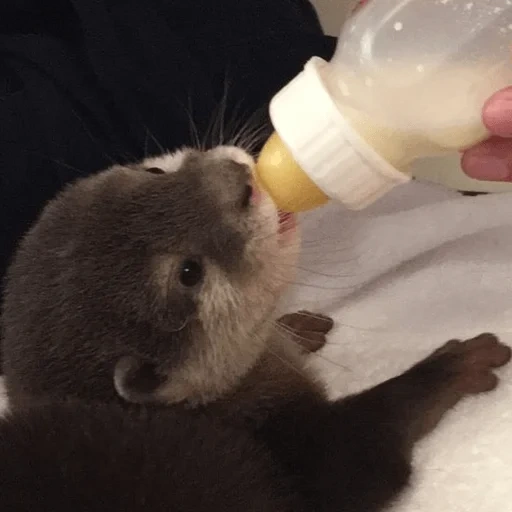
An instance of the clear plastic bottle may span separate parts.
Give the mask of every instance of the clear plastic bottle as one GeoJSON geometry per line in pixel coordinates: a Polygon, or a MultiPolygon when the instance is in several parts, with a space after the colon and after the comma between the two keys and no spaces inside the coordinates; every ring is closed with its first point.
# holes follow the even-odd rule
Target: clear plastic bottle
{"type": "Polygon", "coordinates": [[[493,93],[512,83],[512,0],[374,0],[360,10],[343,28],[336,51],[329,63],[315,56],[306,65],[303,71],[272,99],[270,113],[275,132],[262,150],[256,169],[257,179],[281,209],[294,212],[307,210],[321,205],[329,199],[337,199],[352,209],[361,209],[372,203],[398,184],[409,181],[409,165],[418,158],[462,150],[489,137],[481,116],[484,103],[493,93]]]}

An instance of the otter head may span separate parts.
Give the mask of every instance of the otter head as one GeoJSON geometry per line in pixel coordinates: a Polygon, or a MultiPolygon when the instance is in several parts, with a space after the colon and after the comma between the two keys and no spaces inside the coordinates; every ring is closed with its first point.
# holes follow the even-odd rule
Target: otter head
{"type": "Polygon", "coordinates": [[[4,367],[8,390],[12,400],[48,396],[110,400],[120,396],[131,403],[148,401],[204,403],[230,391],[266,350],[267,334],[278,300],[291,276],[299,245],[293,216],[280,214],[267,196],[256,189],[251,178],[252,159],[240,149],[221,147],[205,152],[187,150],[154,158],[129,166],[117,166],[69,186],[49,204],[21,244],[8,273],[3,311],[4,367]]]}

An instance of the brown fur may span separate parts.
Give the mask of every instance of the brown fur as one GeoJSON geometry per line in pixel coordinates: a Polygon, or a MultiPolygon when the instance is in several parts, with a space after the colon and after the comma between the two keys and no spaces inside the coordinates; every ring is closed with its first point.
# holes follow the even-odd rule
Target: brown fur
{"type": "Polygon", "coordinates": [[[257,204],[243,205],[245,189],[250,182],[251,159],[241,151],[230,150],[239,160],[221,158],[227,151],[215,150],[203,154],[192,150],[127,167],[113,168],[69,187],[47,206],[38,222],[23,240],[8,272],[2,318],[4,367],[9,397],[14,402],[52,397],[71,397],[115,401],[119,399],[112,376],[117,363],[126,356],[152,363],[163,378],[161,393],[166,402],[206,402],[230,390],[265,351],[267,334],[273,330],[281,291],[292,278],[299,240],[294,230],[279,236],[277,212],[268,197],[262,197],[257,204]],[[197,286],[186,288],[179,283],[180,265],[189,258],[201,260],[205,276],[197,286]],[[160,166],[166,174],[144,172],[147,167],[160,166]]]}
{"type": "Polygon", "coordinates": [[[329,318],[305,312],[282,316],[276,328],[279,298],[291,274],[297,247],[295,230],[279,231],[277,213],[268,198],[246,200],[252,162],[238,150],[221,149],[203,154],[191,151],[155,159],[127,168],[115,168],[72,186],[51,203],[23,242],[9,272],[2,316],[6,379],[12,412],[0,426],[0,509],[37,512],[240,511],[299,511],[376,512],[389,504],[408,483],[413,445],[436,426],[446,412],[466,395],[489,391],[497,385],[494,369],[509,362],[510,350],[489,333],[464,342],[452,341],[403,374],[360,394],[330,402],[323,386],[306,366],[303,352],[320,348],[333,325],[329,318]],[[202,262],[202,278],[193,285],[183,285],[184,262],[202,262]],[[155,165],[167,173],[143,172],[155,165]]]}
{"type": "Polygon", "coordinates": [[[375,512],[391,503],[409,481],[411,452],[415,442],[434,428],[445,412],[467,394],[490,391],[498,383],[492,371],[510,360],[510,350],[489,334],[464,342],[450,342],[437,352],[402,375],[362,393],[331,403],[309,379],[289,371],[275,359],[263,360],[232,394],[210,404],[191,409],[182,405],[121,409],[115,404],[56,402],[18,409],[0,424],[0,506],[5,510],[40,512],[140,512],[145,511],[226,512],[243,510],[258,512],[308,512],[313,510],[339,512],[375,512]]]}

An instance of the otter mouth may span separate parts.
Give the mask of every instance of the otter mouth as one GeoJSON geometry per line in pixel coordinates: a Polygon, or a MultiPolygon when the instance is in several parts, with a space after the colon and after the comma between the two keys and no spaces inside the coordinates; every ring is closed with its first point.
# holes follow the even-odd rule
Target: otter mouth
{"type": "Polygon", "coordinates": [[[278,210],[278,231],[279,235],[283,235],[289,232],[293,232],[296,227],[296,220],[295,215],[291,213],[278,210]]]}
{"type": "MultiPolygon", "coordinates": [[[[282,239],[287,234],[292,234],[296,231],[297,223],[295,214],[278,209],[276,209],[278,218],[277,227],[278,225],[277,233],[282,239]]],[[[264,196],[269,197],[265,192],[260,189],[255,179],[253,179],[251,183],[251,189],[250,200],[253,205],[258,205],[262,200],[264,196]]]]}

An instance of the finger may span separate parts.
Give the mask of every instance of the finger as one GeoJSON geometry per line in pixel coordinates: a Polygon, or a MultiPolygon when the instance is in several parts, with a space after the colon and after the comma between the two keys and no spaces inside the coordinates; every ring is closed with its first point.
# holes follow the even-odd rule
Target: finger
{"type": "Polygon", "coordinates": [[[492,134],[501,137],[512,137],[512,86],[495,93],[485,104],[483,110],[483,122],[492,134]]]}
{"type": "Polygon", "coordinates": [[[470,177],[481,180],[496,181],[512,181],[512,139],[507,139],[498,137],[494,137],[464,152],[462,157],[461,166],[465,173],[470,177]]]}

